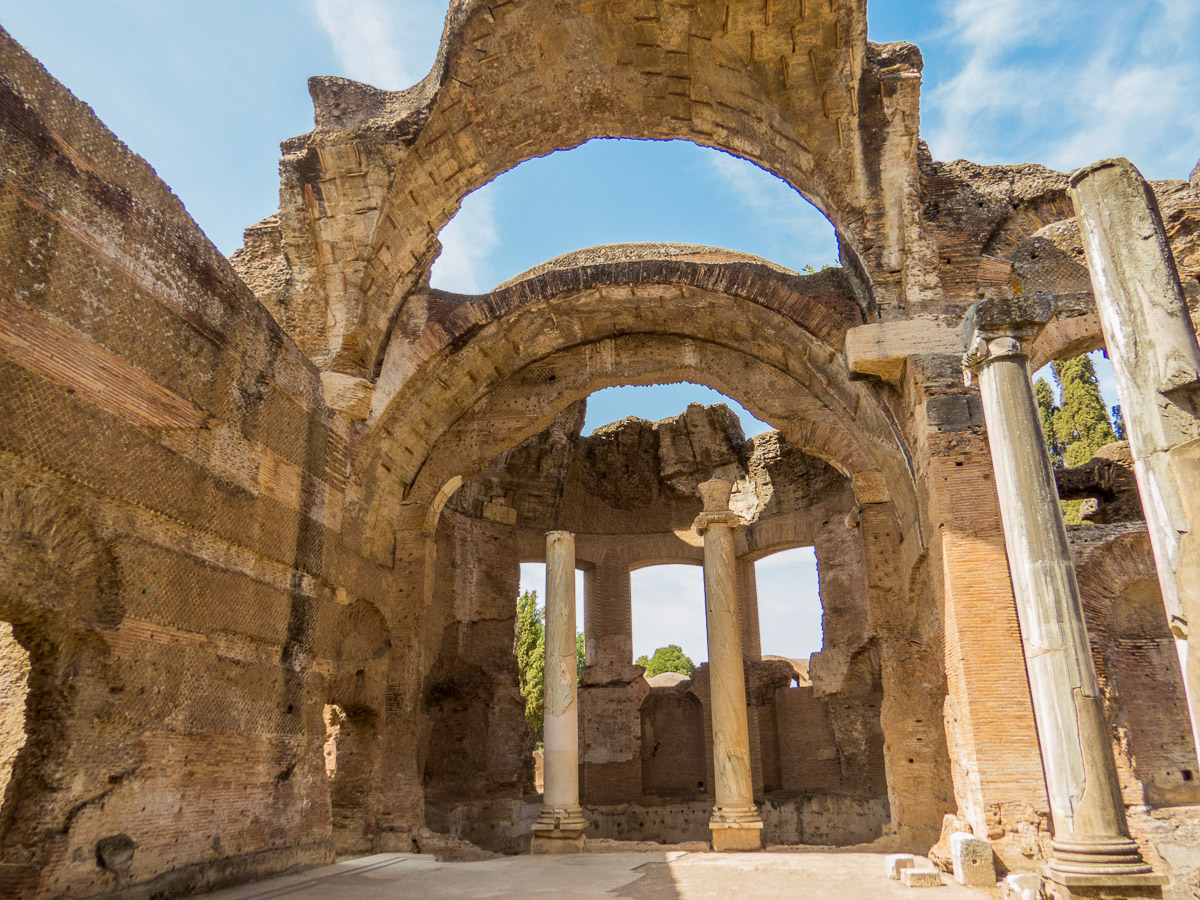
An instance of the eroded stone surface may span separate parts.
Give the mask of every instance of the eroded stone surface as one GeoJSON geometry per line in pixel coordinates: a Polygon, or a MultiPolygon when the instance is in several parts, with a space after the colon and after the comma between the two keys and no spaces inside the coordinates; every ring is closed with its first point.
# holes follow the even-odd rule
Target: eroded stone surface
{"type": "MultiPolygon", "coordinates": [[[[419,85],[394,93],[332,77],[312,80],[316,129],[284,143],[280,212],[247,230],[245,247],[226,262],[153,172],[4,33],[0,38],[0,614],[28,658],[28,695],[6,691],[2,750],[14,759],[0,814],[0,882],[27,897],[177,894],[329,861],[335,852],[407,851],[435,830],[506,852],[524,852],[539,805],[511,644],[519,561],[542,559],[546,530],[572,530],[592,580],[580,705],[581,799],[603,835],[692,839],[711,813],[710,671],[669,687],[650,686],[631,662],[629,567],[650,562],[700,562],[697,484],[717,476],[737,481],[731,507],[749,522],[734,544],[739,594],[753,596],[753,562],[782,547],[816,548],[826,643],[812,661],[761,660],[755,604],[740,603],[752,784],[770,842],[848,843],[879,839],[923,854],[954,812],[1010,866],[1034,867],[1048,852],[1048,809],[981,406],[947,337],[975,300],[1036,295],[1057,313],[1034,341],[1035,365],[1103,343],[1066,176],[1041,167],[934,162],[918,135],[921,57],[913,45],[868,43],[865,3],[655,5],[454,0],[434,70],[419,85]],[[666,244],[592,248],[546,263],[478,297],[429,289],[440,229],[470,191],[524,160],[599,136],[692,139],[762,164],[821,206],[839,231],[843,267],[805,276],[732,251],[666,244]],[[728,410],[694,408],[666,423],[624,422],[581,439],[582,399],[601,387],[686,380],[722,389],[779,430],[745,442],[728,410]]],[[[1130,827],[1150,860],[1173,877],[1167,896],[1184,896],[1196,873],[1195,753],[1150,551],[1118,459],[1060,480],[1103,495],[1112,517],[1071,535],[1087,627],[1130,827]]],[[[1200,300],[1200,190],[1196,178],[1152,184],[1191,317],[1200,300]]],[[[14,648],[3,660],[16,688],[27,663],[14,648]]]]}

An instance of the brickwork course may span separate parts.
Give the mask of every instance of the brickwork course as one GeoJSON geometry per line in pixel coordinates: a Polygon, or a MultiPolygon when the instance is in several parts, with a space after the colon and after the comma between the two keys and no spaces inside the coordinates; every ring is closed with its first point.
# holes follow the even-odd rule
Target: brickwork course
{"type": "MultiPolygon", "coordinates": [[[[963,381],[961,323],[973,302],[1037,296],[1059,311],[1035,335],[1034,367],[1105,344],[1067,175],[1039,167],[934,162],[918,134],[922,59],[915,45],[867,42],[865,0],[606,1],[452,0],[435,68],[419,85],[394,93],[339,78],[311,78],[315,130],[282,143],[280,212],[247,228],[244,248],[224,259],[152,170],[2,30],[0,41],[0,896],[167,897],[241,883],[358,853],[525,852],[541,804],[513,649],[520,562],[544,561],[546,531],[572,531],[585,582],[586,665],[579,683],[580,799],[593,837],[668,842],[707,840],[714,784],[709,670],[651,685],[632,661],[629,571],[649,564],[702,562],[700,482],[732,480],[737,565],[753,786],[768,844],[854,844],[925,854],[947,828],[992,842],[999,871],[1034,871],[1050,855],[1050,811],[980,392],[963,381]],[[468,193],[521,162],[598,137],[683,139],[734,153],[775,173],[825,212],[838,233],[842,266],[810,275],[720,248],[648,243],[580,249],[474,297],[429,287],[440,232],[468,193]],[[761,657],[753,563],[795,546],[816,550],[825,644],[809,661],[761,657]],[[628,419],[580,436],[587,395],[607,386],[683,381],[713,386],[777,429],[747,441],[728,408],[694,406],[661,423],[628,419]]],[[[1164,897],[1191,897],[1200,876],[1200,778],[1183,679],[1126,444],[1061,477],[1061,495],[1093,502],[1093,515],[1069,537],[1126,814],[1145,859],[1169,878],[1164,897]]],[[[1193,320],[1200,300],[1200,178],[1151,184],[1193,320]]]]}

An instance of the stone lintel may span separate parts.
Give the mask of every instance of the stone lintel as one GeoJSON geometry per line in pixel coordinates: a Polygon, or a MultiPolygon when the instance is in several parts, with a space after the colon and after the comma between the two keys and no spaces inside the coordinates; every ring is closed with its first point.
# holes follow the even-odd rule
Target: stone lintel
{"type": "Polygon", "coordinates": [[[851,474],[851,486],[856,499],[860,504],[883,503],[890,501],[890,495],[885,477],[882,472],[875,470],[865,470],[851,474]]]}
{"type": "Polygon", "coordinates": [[[1094,311],[1094,300],[1089,291],[1064,294],[1048,291],[1013,297],[984,299],[972,305],[963,319],[961,344],[969,347],[975,335],[1005,333],[1016,330],[1038,331],[1055,318],[1084,315],[1094,311]]]}
{"type": "Polygon", "coordinates": [[[911,320],[871,323],[852,328],[846,333],[845,354],[848,368],[852,376],[875,377],[897,386],[901,382],[907,357],[918,355],[956,355],[961,352],[961,341],[956,325],[941,319],[920,318],[911,320]]]}

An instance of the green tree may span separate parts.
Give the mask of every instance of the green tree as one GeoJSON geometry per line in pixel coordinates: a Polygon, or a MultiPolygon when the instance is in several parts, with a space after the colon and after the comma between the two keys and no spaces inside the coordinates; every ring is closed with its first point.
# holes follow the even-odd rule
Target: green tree
{"type": "Polygon", "coordinates": [[[577,632],[576,637],[577,665],[577,675],[580,676],[585,665],[585,641],[583,632],[577,632]]]}
{"type": "Polygon", "coordinates": [[[692,660],[686,656],[679,645],[671,644],[655,650],[654,654],[650,657],[644,655],[638,658],[637,665],[643,666],[646,671],[646,676],[651,677],[667,672],[674,672],[690,677],[694,672],[696,667],[692,660]]]}
{"type": "Polygon", "coordinates": [[[518,666],[520,694],[525,701],[525,718],[540,742],[543,738],[545,638],[544,609],[537,606],[537,591],[527,591],[520,596],[517,606],[517,631],[515,648],[518,666]]]}
{"type": "Polygon", "coordinates": [[[1055,426],[1055,415],[1059,408],[1056,402],[1053,390],[1046,380],[1039,378],[1034,385],[1034,394],[1039,410],[1044,437],[1053,463],[1056,468],[1062,467],[1063,463],[1062,452],[1056,437],[1055,426]]]}
{"type": "Polygon", "coordinates": [[[1070,467],[1080,466],[1090,460],[1098,448],[1117,439],[1101,396],[1092,360],[1086,354],[1074,358],[1057,361],[1052,364],[1052,370],[1061,392],[1062,401],[1054,416],[1055,437],[1062,451],[1065,464],[1070,467]]]}

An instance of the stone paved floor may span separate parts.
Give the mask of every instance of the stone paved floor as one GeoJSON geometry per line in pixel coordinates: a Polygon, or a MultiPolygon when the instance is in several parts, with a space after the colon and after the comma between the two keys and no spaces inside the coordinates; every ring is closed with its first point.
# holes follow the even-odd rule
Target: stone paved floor
{"type": "Polygon", "coordinates": [[[214,900],[263,900],[308,898],[366,900],[378,898],[521,898],[533,896],[643,900],[730,900],[752,897],[816,900],[916,900],[928,894],[934,900],[991,900],[1000,896],[999,891],[961,887],[942,877],[947,886],[940,889],[911,889],[884,876],[883,854],[811,851],[794,853],[717,854],[674,852],[604,853],[557,857],[511,857],[479,862],[438,862],[431,856],[411,854],[384,854],[337,862],[332,865],[206,895],[214,900]]]}

